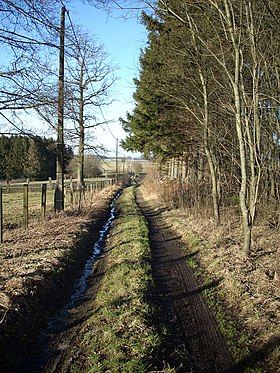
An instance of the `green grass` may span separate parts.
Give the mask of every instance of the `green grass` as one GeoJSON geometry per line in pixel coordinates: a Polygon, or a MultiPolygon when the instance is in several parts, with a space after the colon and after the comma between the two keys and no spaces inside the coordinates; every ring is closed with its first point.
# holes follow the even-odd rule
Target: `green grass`
{"type": "MultiPolygon", "coordinates": [[[[20,192],[3,193],[3,214],[4,228],[17,227],[22,226],[23,222],[23,191],[18,191],[20,192]]],[[[28,196],[29,214],[30,219],[41,216],[41,191],[30,191],[28,196]]],[[[53,209],[53,191],[49,190],[47,192],[47,213],[53,209]]]]}
{"type": "Polygon", "coordinates": [[[218,295],[215,289],[208,289],[203,291],[203,294],[212,310],[218,323],[221,333],[225,336],[227,340],[228,346],[236,362],[246,358],[249,354],[249,347],[251,342],[248,334],[243,333],[239,330],[237,328],[236,322],[227,314],[224,308],[224,304],[220,300],[218,295]]]}
{"type": "Polygon", "coordinates": [[[85,366],[79,366],[76,361],[71,372],[83,371],[92,372],[137,373],[146,372],[148,368],[148,362],[152,352],[160,344],[160,339],[155,329],[148,322],[152,311],[146,300],[146,294],[152,283],[151,268],[149,263],[150,251],[147,225],[135,202],[134,187],[128,187],[117,202],[119,214],[111,234],[109,261],[109,266],[103,278],[101,287],[96,297],[94,309],[84,328],[85,334],[83,342],[88,354],[85,366]]]}
{"type": "MultiPolygon", "coordinates": [[[[222,291],[215,287],[207,288],[212,282],[205,270],[197,259],[196,254],[203,250],[207,250],[207,242],[205,242],[195,234],[191,232],[184,232],[184,239],[186,243],[186,247],[185,251],[189,256],[186,261],[188,266],[194,270],[194,274],[202,281],[206,289],[202,291],[202,294],[215,317],[221,333],[225,336],[229,350],[236,362],[246,360],[250,355],[250,346],[254,337],[249,331],[244,331],[234,318],[232,314],[225,308],[222,291]]],[[[251,362],[253,366],[244,367],[244,372],[249,373],[264,373],[263,369],[258,367],[258,363],[251,362]]],[[[179,231],[181,233],[180,228],[179,231]]]]}
{"type": "MultiPolygon", "coordinates": [[[[0,183],[0,187],[3,187],[3,215],[4,229],[23,227],[23,185],[26,183],[20,182],[14,182],[10,184],[10,189],[8,190],[5,183],[0,183]]],[[[41,186],[42,182],[29,182],[28,205],[29,220],[41,218],[41,186]]],[[[48,181],[47,183],[47,188],[46,211],[47,214],[53,212],[54,206],[54,191],[55,185],[53,180],[51,185],[48,181]]],[[[72,207],[72,201],[74,206],[77,206],[78,202],[78,197],[76,193],[74,193],[74,197],[71,201],[70,195],[69,180],[65,180],[65,207],[72,207]]],[[[106,180],[103,178],[96,178],[92,179],[86,179],[86,185],[97,185],[97,187],[92,189],[93,191],[100,190],[101,186],[98,182],[106,180]]],[[[74,179],[73,184],[74,192],[76,189],[76,183],[74,179]]],[[[90,193],[91,189],[89,186],[88,192],[90,193]]]]}

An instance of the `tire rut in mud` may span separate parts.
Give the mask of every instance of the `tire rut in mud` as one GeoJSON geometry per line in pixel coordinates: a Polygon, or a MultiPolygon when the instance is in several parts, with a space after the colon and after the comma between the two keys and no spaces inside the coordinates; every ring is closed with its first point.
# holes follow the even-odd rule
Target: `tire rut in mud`
{"type": "MultiPolygon", "coordinates": [[[[152,249],[152,272],[155,282],[155,288],[151,296],[154,305],[159,311],[154,321],[160,327],[166,326],[169,332],[159,357],[163,365],[168,365],[176,368],[176,372],[235,372],[233,360],[227,348],[226,342],[221,334],[214,318],[201,294],[203,287],[194,276],[194,271],[186,263],[187,256],[182,253],[181,248],[183,244],[178,236],[172,230],[161,215],[162,210],[145,202],[138,188],[137,195],[137,202],[148,222],[150,233],[150,241],[152,249]]],[[[163,370],[163,366],[158,368],[163,370]]]]}

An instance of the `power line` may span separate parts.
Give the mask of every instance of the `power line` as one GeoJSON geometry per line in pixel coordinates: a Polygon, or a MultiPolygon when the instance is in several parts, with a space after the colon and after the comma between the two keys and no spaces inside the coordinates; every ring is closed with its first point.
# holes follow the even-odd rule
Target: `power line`
{"type": "Polygon", "coordinates": [[[113,132],[112,134],[111,130],[106,120],[103,112],[101,106],[99,106],[100,111],[103,118],[103,120],[104,120],[108,130],[109,130],[110,133],[112,137],[116,140],[118,139],[113,135],[113,132]]]}

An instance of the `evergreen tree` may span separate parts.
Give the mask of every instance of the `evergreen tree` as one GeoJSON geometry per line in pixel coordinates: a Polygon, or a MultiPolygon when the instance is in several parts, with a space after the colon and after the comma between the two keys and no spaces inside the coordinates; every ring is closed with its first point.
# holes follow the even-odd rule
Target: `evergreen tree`
{"type": "Polygon", "coordinates": [[[8,137],[1,135],[0,140],[0,179],[6,179],[8,174],[8,156],[9,158],[11,144],[8,137]]]}
{"type": "Polygon", "coordinates": [[[22,178],[25,176],[24,173],[24,160],[26,156],[27,152],[28,142],[28,138],[26,138],[22,136],[12,136],[10,139],[11,144],[10,151],[7,158],[7,173],[6,178],[11,179],[22,178]]]}
{"type": "Polygon", "coordinates": [[[279,178],[279,63],[279,24],[275,17],[277,1],[264,2],[260,0],[252,1],[213,0],[188,2],[175,0],[166,2],[160,1],[153,16],[143,15],[143,21],[149,33],[148,45],[140,57],[140,76],[136,83],[135,99],[136,105],[134,111],[122,120],[124,129],[129,133],[123,145],[126,149],[142,151],[147,154],[151,152],[169,163],[170,177],[180,177],[178,163],[185,158],[186,187],[190,196],[193,191],[198,203],[212,201],[215,218],[218,224],[220,201],[228,203],[231,196],[236,195],[239,201],[244,233],[244,250],[246,254],[250,253],[252,229],[258,203],[265,203],[268,194],[274,198],[280,195],[276,182],[279,178]]]}
{"type": "MultiPolygon", "coordinates": [[[[39,180],[46,180],[50,177],[55,180],[56,173],[55,171],[56,163],[56,143],[52,138],[50,139],[42,138],[38,136],[32,138],[25,136],[13,136],[9,137],[1,135],[0,140],[0,179],[11,179],[24,178],[28,177],[39,180]]],[[[73,156],[73,149],[69,146],[65,146],[65,157],[66,167],[73,156]]]]}
{"type": "Polygon", "coordinates": [[[29,178],[34,179],[40,176],[41,166],[43,162],[44,164],[44,159],[41,154],[40,156],[38,143],[35,139],[31,138],[28,142],[28,149],[25,155],[23,169],[24,167],[24,172],[25,176],[29,178]]]}

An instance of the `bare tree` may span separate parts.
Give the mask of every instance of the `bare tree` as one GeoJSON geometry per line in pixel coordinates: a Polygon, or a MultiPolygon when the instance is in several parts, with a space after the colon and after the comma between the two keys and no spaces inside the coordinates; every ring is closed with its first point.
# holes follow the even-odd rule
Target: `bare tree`
{"type": "Polygon", "coordinates": [[[67,115],[74,125],[72,132],[72,138],[78,138],[78,165],[77,169],[78,189],[81,191],[84,185],[84,159],[86,143],[86,132],[88,135],[99,125],[104,124],[104,121],[99,121],[98,117],[100,114],[100,107],[111,103],[109,92],[111,87],[115,80],[113,73],[113,64],[109,61],[102,45],[97,45],[94,39],[87,34],[83,32],[76,30],[72,40],[73,43],[71,48],[68,52],[71,57],[68,61],[68,65],[66,83],[66,89],[67,115]]]}
{"type": "MultiPolygon", "coordinates": [[[[249,0],[245,2],[235,2],[228,0],[218,1],[210,0],[207,6],[212,8],[211,19],[209,12],[205,13],[212,30],[213,37],[210,44],[209,37],[192,11],[193,7],[202,7],[206,4],[191,3],[182,4],[185,11],[180,14],[166,2],[160,1],[166,12],[170,14],[191,30],[195,42],[200,44],[214,61],[220,66],[227,81],[225,88],[230,88],[233,99],[233,106],[229,101],[228,106],[234,115],[236,134],[238,140],[239,158],[238,163],[241,171],[239,198],[243,224],[244,238],[244,250],[246,254],[250,253],[252,229],[254,219],[261,173],[260,162],[260,135],[261,131],[259,113],[259,99],[260,55],[258,51],[257,36],[260,32],[264,14],[264,9],[256,11],[260,2],[254,3],[249,0]],[[249,41],[249,48],[245,47],[249,41]],[[248,80],[253,83],[248,84],[248,80]]],[[[207,94],[205,82],[205,76],[200,68],[199,74],[204,98],[204,108],[207,109],[207,94]]],[[[205,111],[205,119],[208,113],[205,111]]]]}
{"type": "Polygon", "coordinates": [[[35,99],[36,93],[40,90],[44,77],[40,68],[43,63],[37,63],[42,60],[44,55],[49,54],[51,49],[57,50],[58,46],[57,40],[59,28],[57,21],[59,14],[58,8],[56,2],[51,0],[45,1],[43,5],[41,2],[13,1],[4,0],[1,2],[0,15],[1,24],[0,33],[0,42],[2,53],[5,53],[0,70],[0,111],[27,109],[42,104],[35,99]]]}

